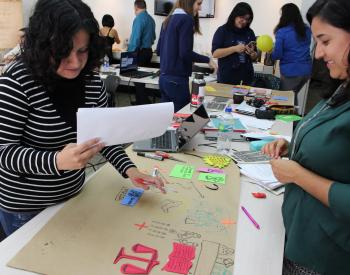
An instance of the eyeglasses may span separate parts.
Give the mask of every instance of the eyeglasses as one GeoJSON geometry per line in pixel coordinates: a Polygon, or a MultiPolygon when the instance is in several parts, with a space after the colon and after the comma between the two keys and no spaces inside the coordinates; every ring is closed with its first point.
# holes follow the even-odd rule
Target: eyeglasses
{"type": "Polygon", "coordinates": [[[244,20],[246,22],[250,22],[251,20],[250,16],[239,16],[237,17],[241,20],[244,20]]]}

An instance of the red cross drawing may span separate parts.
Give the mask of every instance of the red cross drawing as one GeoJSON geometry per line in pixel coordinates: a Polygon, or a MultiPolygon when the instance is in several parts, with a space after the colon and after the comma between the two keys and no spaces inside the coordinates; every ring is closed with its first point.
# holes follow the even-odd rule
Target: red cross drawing
{"type": "Polygon", "coordinates": [[[144,228],[148,228],[148,225],[147,227],[145,222],[141,223],[143,224],[134,224],[135,226],[139,228],[139,230],[143,229],[144,228]]]}

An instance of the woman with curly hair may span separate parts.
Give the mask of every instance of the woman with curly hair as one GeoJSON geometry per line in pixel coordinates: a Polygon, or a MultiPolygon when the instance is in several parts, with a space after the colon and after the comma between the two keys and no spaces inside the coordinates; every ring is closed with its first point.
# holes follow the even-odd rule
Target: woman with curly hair
{"type": "Polygon", "coordinates": [[[104,50],[99,35],[99,27],[89,7],[80,0],[39,0],[26,28],[21,54],[8,68],[0,79],[0,122],[2,129],[0,136],[0,221],[6,235],[10,234],[45,208],[64,201],[78,194],[82,188],[85,178],[84,169],[89,160],[99,152],[125,177],[129,177],[134,184],[138,185],[135,179],[142,178],[152,181],[159,189],[163,183],[160,178],[153,178],[140,172],[131,161],[119,145],[106,147],[99,139],[93,139],[81,144],[76,144],[76,112],[79,107],[107,107],[106,91],[98,74],[94,71],[99,65],[104,50]]]}

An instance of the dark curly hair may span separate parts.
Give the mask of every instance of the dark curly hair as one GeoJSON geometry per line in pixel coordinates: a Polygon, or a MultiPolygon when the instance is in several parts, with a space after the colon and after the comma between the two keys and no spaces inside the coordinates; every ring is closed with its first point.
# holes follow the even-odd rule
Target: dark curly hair
{"type": "Polygon", "coordinates": [[[87,64],[81,73],[87,73],[91,72],[100,65],[101,59],[104,55],[103,50],[103,42],[99,35],[99,25],[92,12],[89,6],[84,3],[80,0],[38,0],[33,13],[29,20],[28,28],[26,28],[24,38],[22,44],[22,51],[19,57],[32,73],[35,79],[42,81],[45,84],[49,84],[55,76],[62,59],[68,57],[73,47],[73,36],[81,29],[85,30],[90,36],[88,58],[87,64]]]}

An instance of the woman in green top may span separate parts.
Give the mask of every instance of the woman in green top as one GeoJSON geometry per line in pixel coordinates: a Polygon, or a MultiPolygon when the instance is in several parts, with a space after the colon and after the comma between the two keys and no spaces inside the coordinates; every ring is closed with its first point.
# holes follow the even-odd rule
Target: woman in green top
{"type": "Polygon", "coordinates": [[[350,55],[350,0],[317,0],[309,10],[307,15],[316,43],[315,57],[326,62],[331,77],[343,82],[336,91],[329,94],[299,123],[290,145],[285,139],[280,139],[265,146],[262,151],[274,158],[271,163],[275,177],[281,182],[286,184],[285,196],[282,211],[286,234],[283,274],[350,274],[350,115],[350,55]],[[279,158],[288,155],[289,160],[279,158]]]}

